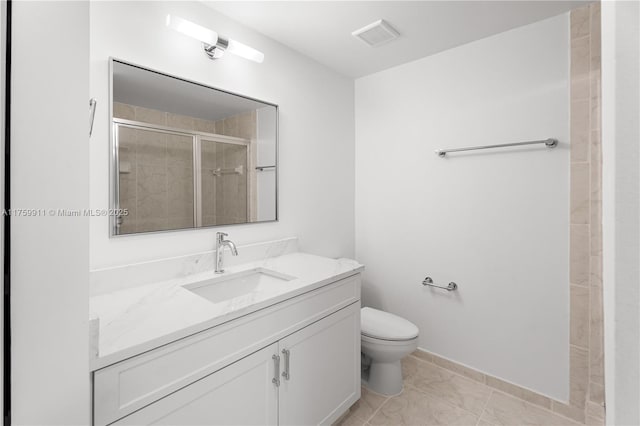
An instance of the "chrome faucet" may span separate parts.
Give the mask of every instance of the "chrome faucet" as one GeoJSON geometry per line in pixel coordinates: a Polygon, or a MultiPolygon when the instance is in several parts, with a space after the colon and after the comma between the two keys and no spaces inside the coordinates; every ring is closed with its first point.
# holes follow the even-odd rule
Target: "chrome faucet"
{"type": "Polygon", "coordinates": [[[216,264],[215,273],[220,274],[224,272],[223,265],[223,259],[224,261],[223,253],[225,247],[229,247],[233,256],[237,256],[238,254],[237,248],[233,242],[224,238],[228,236],[228,234],[221,232],[216,232],[216,264]]]}

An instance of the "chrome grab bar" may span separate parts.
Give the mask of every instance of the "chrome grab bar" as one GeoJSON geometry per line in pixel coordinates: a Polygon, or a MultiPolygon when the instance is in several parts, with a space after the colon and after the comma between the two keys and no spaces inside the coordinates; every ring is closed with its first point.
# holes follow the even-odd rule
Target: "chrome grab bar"
{"type": "Polygon", "coordinates": [[[272,358],[274,362],[275,373],[271,383],[274,383],[278,388],[280,385],[280,357],[281,356],[273,354],[272,358]]]}
{"type": "Polygon", "coordinates": [[[435,151],[436,154],[441,157],[445,157],[447,153],[452,152],[457,152],[466,151],[487,149],[509,147],[526,145],[541,144],[545,144],[548,148],[552,148],[557,147],[558,143],[557,139],[550,138],[545,140],[539,140],[522,142],[499,144],[480,146],[450,149],[440,149],[435,151]]]}
{"type": "Polygon", "coordinates": [[[282,353],[284,356],[284,370],[282,374],[282,378],[283,376],[285,380],[290,380],[290,367],[289,369],[290,362],[290,351],[286,349],[282,349],[282,353]]]}
{"type": "Polygon", "coordinates": [[[423,281],[422,284],[424,286],[429,286],[442,289],[449,291],[454,291],[458,289],[458,285],[454,282],[450,282],[447,286],[443,286],[434,284],[432,278],[427,276],[423,281]]]}

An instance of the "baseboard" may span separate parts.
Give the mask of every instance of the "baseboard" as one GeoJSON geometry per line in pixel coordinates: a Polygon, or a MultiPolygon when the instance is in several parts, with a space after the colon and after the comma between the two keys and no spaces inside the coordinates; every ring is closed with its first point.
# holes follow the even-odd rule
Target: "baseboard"
{"type": "Polygon", "coordinates": [[[584,408],[574,407],[569,405],[565,402],[559,401],[526,388],[511,383],[461,364],[442,357],[420,348],[410,354],[414,357],[433,364],[457,374],[523,400],[530,403],[546,409],[584,424],[588,417],[592,418],[594,414],[601,418],[600,422],[604,422],[604,407],[598,407],[597,404],[591,403],[584,408]]]}

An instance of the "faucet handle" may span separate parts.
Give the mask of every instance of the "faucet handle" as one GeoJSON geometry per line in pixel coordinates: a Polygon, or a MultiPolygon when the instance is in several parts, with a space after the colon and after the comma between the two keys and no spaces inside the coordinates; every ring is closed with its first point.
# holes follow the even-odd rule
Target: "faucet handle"
{"type": "Polygon", "coordinates": [[[221,239],[228,236],[228,234],[223,232],[217,232],[216,234],[219,239],[221,239]]]}

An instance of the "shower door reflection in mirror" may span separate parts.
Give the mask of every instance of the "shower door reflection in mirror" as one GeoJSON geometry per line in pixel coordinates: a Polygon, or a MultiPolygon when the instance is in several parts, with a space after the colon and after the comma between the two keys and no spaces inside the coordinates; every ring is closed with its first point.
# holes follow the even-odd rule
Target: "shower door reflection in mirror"
{"type": "Polygon", "coordinates": [[[115,218],[112,223],[112,235],[118,235],[269,221],[277,220],[277,106],[229,93],[118,61],[111,60],[113,145],[112,166],[112,208],[129,213],[115,218]]]}
{"type": "Polygon", "coordinates": [[[201,166],[200,170],[201,178],[200,198],[202,205],[202,215],[201,220],[202,226],[212,226],[221,223],[230,224],[247,222],[252,215],[249,212],[249,208],[251,196],[247,188],[256,184],[250,185],[247,178],[248,154],[248,145],[241,142],[233,143],[210,139],[200,138],[201,166]]]}
{"type": "Polygon", "coordinates": [[[194,145],[194,136],[116,122],[118,153],[118,173],[119,179],[118,190],[119,208],[128,211],[127,215],[121,217],[118,229],[121,234],[185,228],[193,228],[196,224],[196,217],[194,205],[194,172],[195,168],[194,145]]]}

